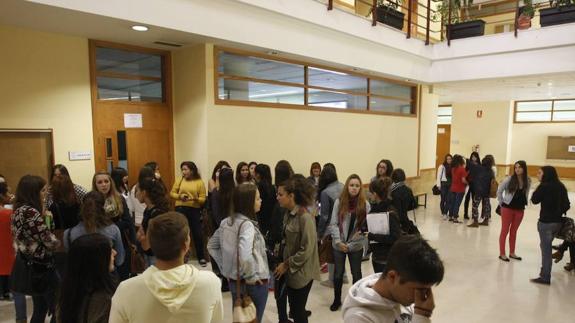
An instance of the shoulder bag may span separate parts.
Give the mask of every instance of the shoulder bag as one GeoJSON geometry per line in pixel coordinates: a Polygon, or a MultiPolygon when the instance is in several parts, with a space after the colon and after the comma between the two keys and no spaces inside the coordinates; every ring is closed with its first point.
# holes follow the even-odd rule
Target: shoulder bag
{"type": "Polygon", "coordinates": [[[257,313],[255,305],[252,300],[250,296],[247,295],[247,293],[243,293],[241,287],[242,287],[240,269],[239,245],[239,241],[242,225],[249,220],[244,220],[240,225],[238,229],[237,238],[237,266],[236,289],[237,297],[234,303],[233,310],[233,323],[257,323],[257,313]]]}

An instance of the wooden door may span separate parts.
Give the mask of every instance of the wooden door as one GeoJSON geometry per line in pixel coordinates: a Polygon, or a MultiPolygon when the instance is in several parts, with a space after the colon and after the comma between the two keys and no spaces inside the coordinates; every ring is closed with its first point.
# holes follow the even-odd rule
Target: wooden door
{"type": "Polygon", "coordinates": [[[442,163],[445,155],[450,153],[450,143],[451,125],[437,125],[437,134],[436,157],[436,169],[442,163]]]}
{"type": "Polygon", "coordinates": [[[147,162],[154,161],[159,164],[164,181],[167,186],[172,185],[174,172],[173,145],[173,120],[171,90],[171,59],[170,52],[98,41],[90,41],[90,59],[94,145],[94,155],[96,171],[103,170],[110,171],[115,167],[122,167],[128,170],[130,186],[136,182],[139,171],[147,162]],[[126,114],[136,115],[142,123],[126,124],[126,114]]]}
{"type": "Polygon", "coordinates": [[[11,130],[0,130],[0,172],[5,178],[14,193],[21,177],[28,174],[41,176],[48,181],[53,163],[53,155],[52,134],[51,130],[40,131],[28,130],[21,131],[11,130]]]}

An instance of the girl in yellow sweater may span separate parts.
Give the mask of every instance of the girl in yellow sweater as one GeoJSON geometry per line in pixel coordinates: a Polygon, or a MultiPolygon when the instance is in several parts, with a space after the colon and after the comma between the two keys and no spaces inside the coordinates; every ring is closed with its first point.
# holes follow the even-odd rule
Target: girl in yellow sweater
{"type": "Polygon", "coordinates": [[[196,165],[190,161],[183,161],[180,166],[182,174],[181,178],[176,180],[170,193],[171,198],[175,200],[175,210],[180,213],[186,216],[190,229],[199,263],[204,268],[207,263],[204,256],[203,239],[201,221],[201,210],[206,200],[206,189],[204,183],[201,178],[196,165]]]}

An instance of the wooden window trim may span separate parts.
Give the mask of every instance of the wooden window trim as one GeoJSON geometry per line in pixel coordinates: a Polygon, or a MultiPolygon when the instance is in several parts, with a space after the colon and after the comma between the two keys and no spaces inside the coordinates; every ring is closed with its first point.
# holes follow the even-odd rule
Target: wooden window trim
{"type": "Polygon", "coordinates": [[[171,99],[168,95],[171,85],[171,57],[169,51],[130,45],[116,43],[98,40],[90,40],[89,45],[89,54],[91,74],[92,94],[92,101],[101,104],[131,104],[157,106],[171,107],[171,99]],[[98,71],[96,65],[96,49],[100,47],[116,49],[135,52],[158,55],[161,57],[162,69],[162,77],[153,77],[111,72],[106,72],[98,71]],[[162,102],[131,101],[125,100],[100,100],[98,96],[97,77],[106,77],[135,80],[140,80],[161,81],[162,85],[162,102]]]}
{"type": "Polygon", "coordinates": [[[399,81],[355,72],[314,63],[309,63],[289,58],[280,57],[254,52],[219,46],[214,46],[213,50],[214,92],[214,104],[219,105],[246,106],[280,108],[286,108],[302,110],[339,112],[385,115],[408,117],[418,117],[418,113],[416,105],[419,98],[419,89],[417,85],[410,82],[399,81]],[[299,65],[304,67],[304,84],[271,80],[267,80],[234,75],[228,75],[219,72],[219,56],[222,52],[249,57],[254,57],[284,63],[299,65]],[[219,98],[219,79],[228,79],[246,81],[283,86],[304,88],[304,104],[302,105],[235,100],[223,100],[219,98]],[[351,76],[365,78],[367,81],[367,92],[360,92],[315,86],[310,86],[308,83],[309,67],[344,73],[351,76]],[[366,110],[341,109],[327,108],[318,108],[308,104],[309,89],[316,89],[330,92],[367,97],[367,103],[366,110]],[[411,99],[369,93],[371,80],[376,80],[399,85],[411,87],[411,99]],[[370,109],[370,97],[374,97],[411,103],[410,114],[387,112],[374,111],[370,109]]]}
{"type": "Polygon", "coordinates": [[[564,120],[554,121],[553,118],[555,112],[575,112],[575,109],[571,110],[559,110],[555,111],[555,102],[560,101],[571,101],[575,100],[575,99],[546,99],[548,100],[542,99],[544,100],[522,100],[514,102],[514,115],[513,122],[519,124],[537,124],[560,123],[575,123],[575,120],[564,120]],[[541,112],[551,112],[551,121],[517,121],[517,113],[539,113],[541,112]],[[522,111],[517,111],[518,103],[524,103],[527,102],[551,102],[551,110],[522,111]]]}

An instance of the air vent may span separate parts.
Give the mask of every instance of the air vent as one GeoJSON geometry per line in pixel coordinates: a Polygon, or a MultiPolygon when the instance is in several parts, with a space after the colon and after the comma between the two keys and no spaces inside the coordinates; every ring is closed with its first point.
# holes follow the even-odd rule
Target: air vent
{"type": "Polygon", "coordinates": [[[174,43],[162,41],[155,41],[154,44],[156,44],[166,46],[178,48],[184,46],[181,44],[174,43]]]}

